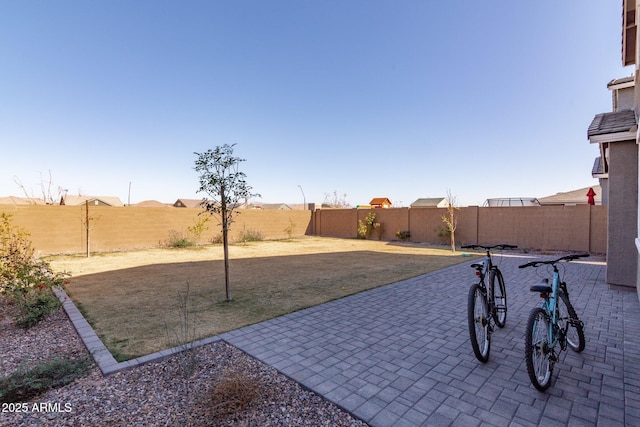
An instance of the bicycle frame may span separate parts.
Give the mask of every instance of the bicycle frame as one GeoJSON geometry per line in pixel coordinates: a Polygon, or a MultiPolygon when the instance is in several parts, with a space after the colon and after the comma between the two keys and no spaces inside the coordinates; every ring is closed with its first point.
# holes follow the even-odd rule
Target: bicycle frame
{"type": "Polygon", "coordinates": [[[536,267],[543,265],[552,265],[553,273],[551,285],[547,279],[531,286],[530,291],[538,292],[543,301],[539,307],[532,310],[527,323],[525,338],[525,357],[528,374],[532,384],[540,391],[545,391],[550,385],[555,363],[559,361],[559,354],[570,346],[573,351],[581,352],[585,346],[584,327],[570,302],[566,283],[561,280],[557,263],[570,261],[580,258],[588,257],[590,254],[576,254],[565,256],[554,260],[542,261],[533,261],[519,266],[519,268],[536,267]],[[555,348],[560,343],[560,349],[555,348]]]}
{"type": "Polygon", "coordinates": [[[541,308],[546,312],[550,320],[550,325],[548,333],[548,339],[549,345],[552,349],[557,345],[559,338],[557,333],[558,317],[559,314],[557,308],[558,290],[561,285],[559,272],[556,266],[554,265],[554,270],[550,295],[542,294],[540,296],[545,298],[541,304],[541,308]]]}
{"type": "Polygon", "coordinates": [[[491,257],[488,250],[487,249],[487,254],[483,260],[482,262],[482,266],[483,266],[481,270],[477,270],[477,275],[479,276],[480,282],[485,288],[489,288],[488,287],[485,282],[485,278],[486,278],[488,273],[493,267],[491,257]]]}

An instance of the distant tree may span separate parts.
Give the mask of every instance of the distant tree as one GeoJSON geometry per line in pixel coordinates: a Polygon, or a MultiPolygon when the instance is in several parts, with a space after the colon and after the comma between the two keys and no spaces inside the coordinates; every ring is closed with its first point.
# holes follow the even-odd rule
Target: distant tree
{"type": "MultiPolygon", "coordinates": [[[[48,172],[48,181],[46,181],[41,172],[40,174],[40,178],[41,200],[48,205],[52,205],[60,203],[61,196],[65,191],[62,187],[58,186],[56,194],[52,191],[53,181],[50,169],[48,172]]],[[[31,203],[35,204],[38,199],[31,190],[30,192],[18,177],[14,175],[14,181],[19,188],[21,189],[25,196],[31,203]]]]}
{"type": "Polygon", "coordinates": [[[450,240],[452,252],[455,252],[455,232],[457,225],[458,220],[456,211],[458,210],[456,197],[452,195],[451,191],[447,190],[446,194],[447,208],[447,214],[442,216],[442,220],[445,224],[450,235],[450,240]]]}
{"type": "Polygon", "coordinates": [[[346,199],[347,196],[346,193],[339,196],[337,191],[335,189],[332,194],[325,193],[325,198],[323,202],[323,206],[327,207],[338,208],[347,208],[351,206],[346,199]]]}
{"type": "Polygon", "coordinates": [[[222,230],[224,255],[225,289],[227,302],[232,300],[229,282],[228,232],[237,207],[241,202],[260,195],[251,193],[252,188],[245,182],[246,175],[239,170],[239,164],[246,160],[233,156],[233,148],[235,144],[230,145],[226,144],[202,153],[194,153],[197,157],[195,164],[195,170],[200,174],[199,178],[200,186],[197,192],[204,192],[209,197],[204,199],[202,205],[206,212],[220,217],[222,230]]]}

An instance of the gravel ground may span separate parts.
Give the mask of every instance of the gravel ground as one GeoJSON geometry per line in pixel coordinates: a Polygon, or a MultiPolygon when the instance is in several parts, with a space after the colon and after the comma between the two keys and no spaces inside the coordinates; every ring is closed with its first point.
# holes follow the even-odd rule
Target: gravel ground
{"type": "MultiPolygon", "coordinates": [[[[53,390],[20,405],[0,404],[0,426],[185,426],[366,426],[366,424],[269,367],[224,342],[217,342],[198,349],[193,360],[188,354],[179,355],[161,362],[151,363],[105,377],[94,364],[89,374],[66,386],[53,390]],[[184,371],[193,368],[191,377],[184,371]],[[15,412],[26,408],[27,412],[15,412]]],[[[26,331],[18,328],[10,321],[11,309],[0,299],[0,376],[8,375],[21,364],[30,366],[56,356],[87,357],[88,353],[64,311],[60,309],[36,326],[26,331]]]]}

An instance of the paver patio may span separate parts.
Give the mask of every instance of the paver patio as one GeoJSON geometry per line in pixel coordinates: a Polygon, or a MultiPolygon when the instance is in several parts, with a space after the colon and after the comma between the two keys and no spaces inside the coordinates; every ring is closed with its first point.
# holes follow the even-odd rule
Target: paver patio
{"type": "Polygon", "coordinates": [[[529,382],[524,361],[524,332],[529,311],[538,304],[539,297],[527,289],[541,277],[549,277],[544,268],[519,270],[517,266],[537,257],[504,256],[495,258],[505,277],[509,309],[506,328],[494,332],[489,363],[482,364],[474,358],[468,338],[466,310],[468,289],[474,278],[473,271],[466,263],[324,304],[224,334],[220,337],[280,371],[374,426],[457,425],[640,425],[640,305],[635,289],[608,286],[604,281],[606,268],[602,262],[563,264],[572,302],[585,324],[586,348],[581,354],[565,351],[555,369],[551,388],[545,393],[538,392],[529,382]]]}

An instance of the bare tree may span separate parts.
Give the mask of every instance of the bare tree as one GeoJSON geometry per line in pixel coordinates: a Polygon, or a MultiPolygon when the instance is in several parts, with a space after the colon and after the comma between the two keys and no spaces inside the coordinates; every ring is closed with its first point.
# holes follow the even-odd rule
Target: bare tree
{"type": "Polygon", "coordinates": [[[347,196],[346,193],[339,196],[337,190],[334,190],[332,194],[325,193],[325,198],[323,204],[323,206],[335,208],[347,208],[351,206],[346,199],[347,196]]]}
{"type": "MultiPolygon", "coordinates": [[[[52,191],[53,181],[50,169],[48,172],[48,180],[46,182],[41,172],[40,175],[40,181],[41,199],[46,205],[59,204],[61,195],[64,191],[59,185],[57,188],[57,192],[55,195],[52,191]]],[[[18,177],[14,175],[14,181],[19,188],[20,188],[27,199],[33,204],[37,203],[38,199],[32,191],[29,191],[18,177]]]]}
{"type": "Polygon", "coordinates": [[[453,196],[449,188],[446,193],[447,208],[447,214],[442,216],[442,220],[445,224],[450,235],[450,240],[452,252],[456,252],[455,245],[455,231],[457,227],[458,218],[457,217],[457,210],[459,210],[459,207],[457,207],[457,200],[455,196],[453,196]]]}
{"type": "Polygon", "coordinates": [[[228,231],[237,207],[241,202],[260,195],[251,193],[252,188],[246,182],[244,173],[239,171],[239,164],[246,160],[233,156],[233,148],[235,144],[229,145],[217,146],[214,150],[210,149],[203,153],[196,153],[195,170],[200,173],[200,186],[197,192],[204,192],[210,197],[203,200],[202,205],[206,212],[220,216],[223,239],[226,302],[232,301],[229,281],[228,231]]]}

